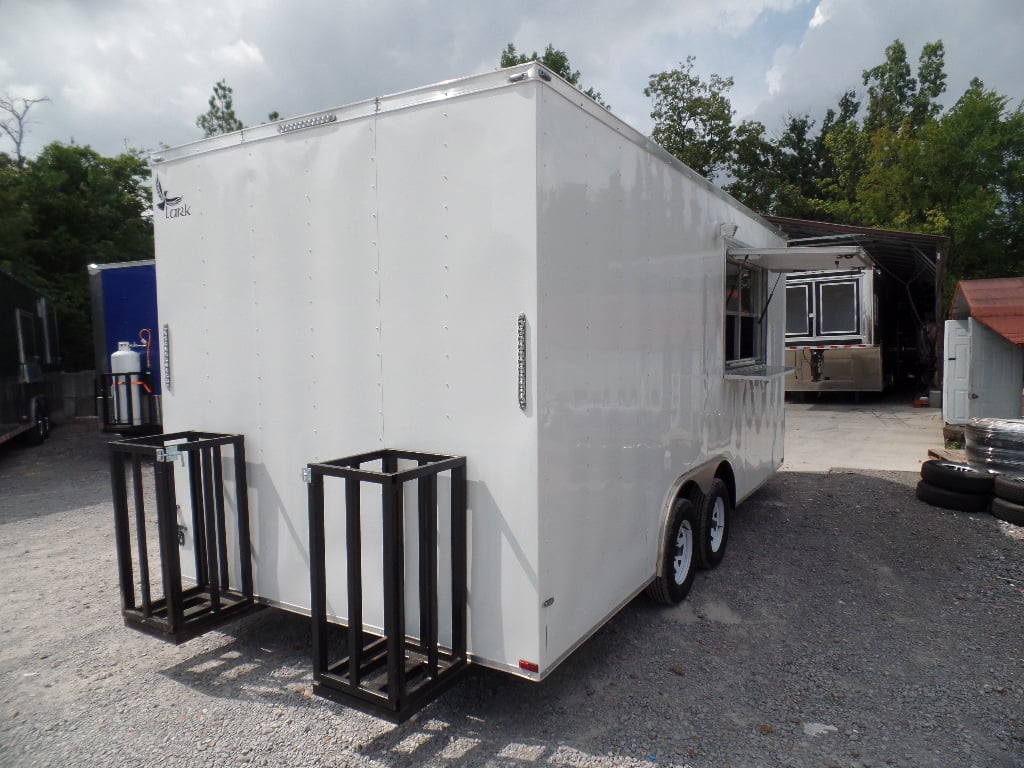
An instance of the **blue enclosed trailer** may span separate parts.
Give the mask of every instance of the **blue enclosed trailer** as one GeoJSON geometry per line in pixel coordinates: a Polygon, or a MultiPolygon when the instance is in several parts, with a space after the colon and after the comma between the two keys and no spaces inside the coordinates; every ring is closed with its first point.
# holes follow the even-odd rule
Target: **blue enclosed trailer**
{"type": "Polygon", "coordinates": [[[155,260],[89,265],[95,360],[97,375],[97,412],[105,431],[124,433],[145,433],[159,430],[161,422],[160,396],[161,392],[155,343],[158,329],[155,260]]]}

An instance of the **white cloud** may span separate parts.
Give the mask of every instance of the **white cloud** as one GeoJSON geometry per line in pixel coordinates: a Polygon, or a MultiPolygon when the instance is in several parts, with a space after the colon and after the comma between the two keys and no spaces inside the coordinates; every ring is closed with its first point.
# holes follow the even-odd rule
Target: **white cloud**
{"type": "Polygon", "coordinates": [[[773,60],[773,65],[767,72],[765,76],[765,81],[768,87],[768,92],[773,95],[777,93],[781,90],[783,81],[788,67],[794,56],[795,50],[792,46],[784,45],[777,48],[773,60]]]}
{"type": "Polygon", "coordinates": [[[925,43],[941,39],[945,42],[948,92],[940,101],[949,107],[960,96],[973,76],[981,76],[987,85],[1017,101],[1024,95],[1019,58],[1019,40],[1024,38],[1024,14],[1020,13],[1018,0],[982,0],[969,4],[956,0],[931,0],[927,14],[920,5],[882,0],[821,0],[798,46],[786,60],[784,68],[773,64],[769,90],[752,114],[773,128],[786,112],[807,113],[819,119],[827,107],[834,107],[842,93],[849,88],[862,93],[862,71],[884,61],[886,47],[897,37],[904,42],[912,69],[916,67],[918,54],[925,43]]]}
{"type": "Polygon", "coordinates": [[[214,51],[213,58],[219,64],[243,67],[248,65],[264,63],[263,56],[258,46],[243,39],[239,39],[228,45],[221,46],[214,51]]]}
{"type": "Polygon", "coordinates": [[[42,99],[47,97],[46,89],[41,84],[21,83],[11,83],[0,89],[0,94],[5,94],[15,99],[37,100],[42,99]]]}
{"type": "Polygon", "coordinates": [[[87,113],[97,114],[108,113],[117,106],[114,101],[118,90],[115,82],[104,72],[86,70],[76,74],[75,78],[64,85],[61,90],[60,95],[75,110],[87,113]]]}
{"type": "Polygon", "coordinates": [[[809,23],[810,28],[820,27],[826,23],[830,17],[830,7],[831,3],[827,0],[821,0],[817,6],[814,15],[809,23]]]}
{"type": "Polygon", "coordinates": [[[923,42],[942,38],[946,43],[951,105],[973,75],[1017,101],[1024,87],[1017,51],[1024,32],[1018,0],[930,0],[927,14],[916,4],[877,0],[643,0],[521,0],[515,6],[469,0],[419,0],[402,4],[354,0],[314,3],[279,0],[175,0],[173,14],[163,0],[91,0],[87,10],[72,1],[6,3],[0,33],[0,94],[24,83],[54,99],[35,121],[27,150],[32,153],[50,141],[74,138],[106,154],[122,151],[126,137],[135,147],[182,143],[199,138],[194,118],[204,111],[214,83],[224,77],[233,89],[236,112],[249,125],[273,110],[294,115],[495,68],[504,45],[512,40],[521,51],[541,51],[548,42],[566,51],[585,84],[599,90],[618,115],[641,130],[649,130],[650,101],[641,94],[650,74],[675,67],[691,53],[702,78],[716,73],[736,80],[731,96],[738,120],[754,116],[773,129],[787,112],[824,111],[847,88],[859,86],[861,71],[882,61],[886,44],[900,36],[914,60],[923,42]]]}

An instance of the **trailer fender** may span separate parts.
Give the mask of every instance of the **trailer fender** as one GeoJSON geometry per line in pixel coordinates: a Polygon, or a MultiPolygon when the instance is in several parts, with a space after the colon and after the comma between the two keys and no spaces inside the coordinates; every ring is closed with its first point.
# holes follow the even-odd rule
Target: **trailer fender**
{"type": "Polygon", "coordinates": [[[705,495],[711,491],[713,481],[720,477],[729,489],[734,507],[735,501],[735,484],[731,466],[726,457],[719,455],[708,460],[680,475],[669,489],[664,498],[660,518],[658,544],[658,549],[656,553],[654,578],[660,578],[664,576],[666,533],[668,527],[671,523],[676,500],[682,498],[688,499],[699,511],[703,504],[705,495]]]}

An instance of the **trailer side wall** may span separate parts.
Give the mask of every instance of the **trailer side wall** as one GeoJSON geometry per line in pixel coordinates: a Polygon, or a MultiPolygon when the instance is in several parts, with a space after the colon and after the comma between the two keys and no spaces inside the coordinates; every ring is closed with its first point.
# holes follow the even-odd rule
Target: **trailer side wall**
{"type": "MultiPolygon", "coordinates": [[[[771,229],[692,173],[607,121],[597,119],[556,89],[543,89],[540,118],[538,283],[540,290],[538,333],[540,463],[541,588],[544,647],[542,670],[553,666],[654,577],[664,515],[671,489],[681,475],[714,455],[725,456],[736,472],[737,497],[743,498],[782,463],[783,379],[724,379],[725,263],[727,245],[721,234],[723,223],[737,224],[736,236],[752,246],[783,246],[771,229]]],[[[783,289],[780,285],[763,320],[770,365],[781,365],[783,289]]],[[[768,274],[768,290],[781,276],[768,274]]]]}

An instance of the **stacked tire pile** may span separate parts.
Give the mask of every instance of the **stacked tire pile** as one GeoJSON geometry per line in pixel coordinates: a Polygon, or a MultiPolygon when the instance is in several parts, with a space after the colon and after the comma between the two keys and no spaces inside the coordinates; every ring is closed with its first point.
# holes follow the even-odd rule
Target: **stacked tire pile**
{"type": "Polygon", "coordinates": [[[964,427],[967,462],[972,466],[1004,475],[1017,476],[1024,476],[1024,420],[1016,420],[988,418],[974,418],[964,427]]]}
{"type": "Polygon", "coordinates": [[[916,491],[917,498],[938,507],[968,512],[990,511],[997,518],[1024,527],[1024,420],[990,419],[972,419],[965,428],[967,464],[936,460],[927,461],[921,467],[921,478],[916,491]]]}
{"type": "Polygon", "coordinates": [[[995,477],[993,488],[994,496],[991,502],[991,512],[996,518],[1024,527],[1024,477],[1011,477],[1003,475],[999,475],[995,477]]]}
{"type": "Polygon", "coordinates": [[[937,460],[928,460],[921,465],[921,479],[917,486],[916,493],[917,498],[930,504],[942,508],[967,512],[981,512],[988,511],[993,490],[995,476],[987,472],[976,469],[966,464],[937,460]]]}
{"type": "Polygon", "coordinates": [[[1024,526],[1024,420],[1017,419],[975,418],[965,426],[966,452],[968,463],[973,467],[996,473],[993,483],[992,514],[1001,520],[1024,526]]]}

